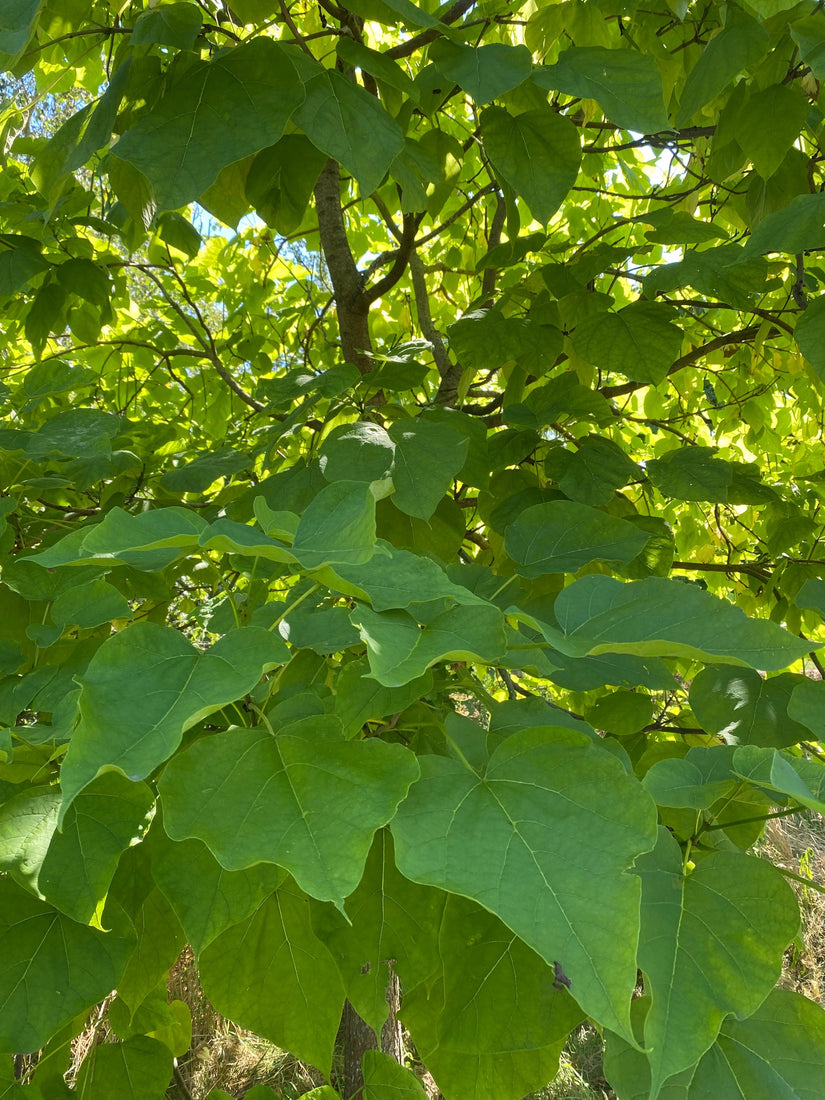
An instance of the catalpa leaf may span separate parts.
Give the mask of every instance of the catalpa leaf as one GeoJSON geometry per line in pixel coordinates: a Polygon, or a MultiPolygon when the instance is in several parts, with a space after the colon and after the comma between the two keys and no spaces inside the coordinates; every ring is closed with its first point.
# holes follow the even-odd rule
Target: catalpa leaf
{"type": "Polygon", "coordinates": [[[548,964],[491,913],[465,897],[450,895],[438,925],[439,969],[428,980],[409,987],[406,981],[402,1017],[412,1034],[420,1056],[447,1095],[487,1096],[505,1100],[521,1100],[557,1074],[559,1057],[571,1030],[582,1021],[583,1012],[557,979],[554,964],[548,964]]]}
{"type": "Polygon", "coordinates": [[[672,322],[673,313],[669,308],[652,302],[640,301],[627,306],[617,312],[598,312],[577,325],[572,337],[572,344],[577,354],[590,363],[609,373],[617,372],[638,382],[657,384],[665,378],[680,354],[683,336],[682,330],[672,322]]]}
{"type": "Polygon", "coordinates": [[[138,169],[151,183],[159,210],[176,209],[197,198],[213,183],[222,167],[278,142],[288,120],[305,99],[304,87],[286,49],[267,37],[258,37],[218,56],[213,60],[190,64],[153,109],[122,135],[112,152],[138,169]]]}
{"type": "Polygon", "coordinates": [[[375,831],[389,821],[419,773],[415,756],[403,747],[374,740],[345,742],[333,733],[324,736],[324,719],[305,719],[306,729],[292,736],[288,727],[276,737],[264,730],[231,730],[197,742],[168,765],[161,781],[165,829],[175,841],[195,836],[207,845],[224,868],[235,871],[265,861],[284,867],[310,896],[340,904],[359,882],[375,831]]]}
{"type": "Polygon", "coordinates": [[[281,885],[287,875],[271,863],[262,863],[237,871],[228,871],[220,865],[204,843],[194,839],[174,842],[163,832],[153,828],[150,837],[152,876],[172,907],[195,953],[199,955],[204,948],[228,928],[245,920],[255,912],[261,903],[281,885]]]}
{"type": "Polygon", "coordinates": [[[395,462],[392,475],[395,488],[393,503],[404,513],[426,520],[430,518],[449,487],[452,480],[463,466],[470,441],[450,425],[418,417],[414,419],[398,420],[390,426],[389,435],[395,446],[395,462]]]}
{"type": "Polygon", "coordinates": [[[499,609],[489,604],[481,603],[476,605],[460,605],[437,614],[423,623],[407,611],[397,610],[377,613],[365,605],[359,606],[349,615],[366,645],[372,676],[387,687],[399,687],[424,674],[431,665],[444,658],[492,663],[503,654],[506,647],[503,617],[499,609]]]}
{"type": "Polygon", "coordinates": [[[321,1069],[326,1075],[330,1072],[333,1050],[344,1001],[344,989],[332,956],[311,928],[307,898],[294,887],[285,886],[261,904],[252,916],[223,932],[200,954],[200,977],[209,1002],[224,1015],[321,1069]]]}
{"type": "Polygon", "coordinates": [[[701,810],[710,809],[716,802],[732,793],[737,784],[737,780],[732,770],[733,747],[715,746],[711,747],[695,746],[682,758],[677,757],[656,761],[646,773],[642,781],[644,787],[659,806],[701,810]]]}
{"type": "Polygon", "coordinates": [[[743,746],[736,749],[733,757],[732,768],[737,775],[753,784],[781,794],[816,812],[825,813],[825,771],[820,764],[773,749],[754,746],[743,746]]]}
{"type": "Polygon", "coordinates": [[[719,661],[766,670],[781,669],[809,652],[811,643],[797,638],[772,622],[750,618],[739,608],[690,583],[655,577],[633,582],[624,582],[602,575],[590,575],[577,580],[562,591],[555,603],[555,615],[562,630],[547,640],[573,655],[597,654],[604,652],[632,653],[641,656],[686,656],[708,661],[719,661]]]}
{"type": "Polygon", "coordinates": [[[143,779],[176,750],[186,729],[217,709],[247,694],[265,671],[287,661],[289,652],[281,639],[256,626],[232,630],[204,653],[193,647],[179,631],[151,623],[138,623],[107,639],[94,655],[82,679],[80,699],[80,723],[73,736],[61,773],[64,817],[73,799],[105,767],[115,767],[132,779],[143,779]]]}
{"type": "Polygon", "coordinates": [[[329,564],[361,564],[369,560],[375,552],[375,499],[367,483],[353,481],[336,481],[322,489],[314,498],[301,517],[292,547],[294,554],[306,569],[314,569],[329,564]]]}
{"type": "MultiPolygon", "coordinates": [[[[660,1093],[661,1100],[742,1100],[819,1100],[825,1065],[825,1013],[817,1003],[789,990],[774,989],[752,1015],[742,1021],[731,1015],[723,1021],[715,1042],[697,1064],[668,1080],[660,1093]]],[[[650,1065],[642,1052],[634,1049],[617,1036],[608,1034],[605,1055],[605,1074],[623,1100],[650,1100],[650,1065]]],[[[649,1002],[645,997],[637,1002],[640,1022],[649,1002]]]]}
{"type": "Polygon", "coordinates": [[[799,928],[799,914],[793,892],[779,873],[768,862],[740,853],[716,852],[701,860],[690,874],[684,875],[682,852],[675,838],[662,826],[655,850],[637,860],[636,869],[642,880],[642,919],[638,961],[653,996],[644,1031],[652,1077],[651,1096],[655,1096],[667,1078],[693,1065],[712,1044],[726,1015],[732,1014],[742,1020],[756,1010],[779,978],[784,950],[799,928]]]}
{"type": "Polygon", "coordinates": [[[338,587],[336,579],[343,580],[342,591],[369,600],[374,610],[379,611],[409,607],[413,604],[443,599],[449,599],[462,604],[482,604],[482,599],[467,588],[452,581],[438,564],[430,558],[394,546],[379,539],[377,545],[380,552],[363,565],[335,565],[333,575],[327,582],[330,587],[338,587]]]}
{"type": "Polygon", "coordinates": [[[108,995],[118,983],[132,945],[114,933],[104,933],[77,923],[31,895],[8,878],[0,878],[0,1052],[34,1052],[44,1046],[59,1029],[108,995]]]}
{"type": "Polygon", "coordinates": [[[810,729],[789,717],[789,705],[796,688],[808,682],[804,676],[788,673],[765,679],[755,671],[718,666],[704,668],[693,678],[690,689],[690,705],[700,725],[710,734],[722,737],[728,744],[749,745],[785,748],[804,740],[810,736],[810,729]]]}
{"type": "Polygon", "coordinates": [[[549,573],[573,572],[594,560],[629,562],[639,554],[650,536],[628,521],[579,503],[559,500],[533,506],[525,510],[506,528],[505,549],[517,565],[517,573],[533,579],[549,573]]]}
{"type": "Polygon", "coordinates": [[[376,1050],[369,1049],[364,1052],[362,1064],[364,1078],[363,1100],[381,1100],[390,1095],[398,1100],[427,1100],[427,1095],[421,1082],[417,1076],[393,1057],[376,1050]]]}
{"type": "Polygon", "coordinates": [[[531,75],[532,59],[529,49],[525,45],[513,46],[497,42],[475,48],[452,42],[445,38],[439,38],[429,48],[429,58],[444,75],[469,94],[477,104],[484,105],[516,87],[531,75]]]}
{"type": "Polygon", "coordinates": [[[558,962],[571,983],[570,992],[589,1016],[630,1038],[629,1004],[636,977],[639,887],[627,870],[634,859],[655,844],[655,805],[619,760],[582,734],[558,729],[529,729],[509,737],[493,752],[483,778],[457,759],[431,755],[420,757],[422,775],[392,822],[398,867],[407,878],[472,898],[501,919],[550,966],[558,962]],[[599,830],[592,830],[594,815],[598,816],[599,830]]]}
{"type": "Polygon", "coordinates": [[[599,46],[568,48],[561,53],[556,64],[537,69],[532,78],[540,87],[561,91],[569,95],[594,99],[598,102],[606,117],[618,126],[646,134],[668,128],[661,76],[653,57],[628,49],[609,49],[599,46]]]}
{"type": "Polygon", "coordinates": [[[545,224],[557,210],[575,182],[581,160],[581,145],[578,133],[572,122],[548,106],[543,109],[531,110],[515,116],[500,107],[489,107],[481,115],[481,136],[484,148],[494,168],[524,200],[537,220],[545,224]]]}
{"type": "Polygon", "coordinates": [[[143,1100],[164,1095],[172,1077],[173,1069],[172,1053],[164,1043],[147,1035],[136,1035],[124,1041],[94,1044],[82,1064],[77,1078],[77,1092],[80,1097],[116,1096],[125,1100],[143,1100]]]}

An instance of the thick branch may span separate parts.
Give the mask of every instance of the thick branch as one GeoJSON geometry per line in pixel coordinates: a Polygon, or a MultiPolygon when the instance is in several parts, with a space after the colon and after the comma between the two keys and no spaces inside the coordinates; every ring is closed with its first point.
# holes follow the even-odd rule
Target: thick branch
{"type": "MultiPolygon", "coordinates": [[[[724,334],[694,349],[682,356],[673,363],[668,372],[671,375],[681,369],[692,364],[711,352],[732,344],[745,343],[755,338],[760,330],[761,326],[752,325],[742,329],[724,334]]],[[[631,381],[617,385],[601,387],[600,392],[607,398],[622,396],[633,392],[650,384],[631,381]]]]}
{"type": "Polygon", "coordinates": [[[424,214],[412,215],[406,213],[403,217],[403,229],[398,247],[395,251],[392,266],[385,276],[364,291],[364,297],[369,304],[375,301],[392,288],[404,274],[411,256],[415,234],[424,214]]]}
{"type": "MultiPolygon", "coordinates": [[[[409,56],[417,50],[441,35],[441,30],[437,28],[431,28],[416,35],[407,41],[385,51],[385,56],[395,59],[409,56]]],[[[459,19],[470,9],[474,6],[477,0],[458,0],[441,16],[440,23],[447,25],[453,23],[459,19]]]]}
{"type": "Polygon", "coordinates": [[[338,164],[330,158],[323,169],[315,186],[315,197],[322,251],[332,282],[344,359],[355,364],[362,373],[369,373],[374,365],[371,358],[372,347],[368,324],[369,301],[364,292],[363,279],[358,270],[351,251],[344,223],[340,195],[338,164]]]}
{"type": "Polygon", "coordinates": [[[435,402],[439,404],[452,406],[457,396],[462,370],[460,365],[452,363],[440,335],[433,322],[429,304],[429,298],[422,261],[416,252],[412,251],[409,262],[419,326],[423,335],[432,346],[434,358],[441,380],[435,402]]]}

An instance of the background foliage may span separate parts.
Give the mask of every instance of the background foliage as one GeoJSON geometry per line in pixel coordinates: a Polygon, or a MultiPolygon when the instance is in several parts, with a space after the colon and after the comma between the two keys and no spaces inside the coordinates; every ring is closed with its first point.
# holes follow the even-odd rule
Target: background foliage
{"type": "MultiPolygon", "coordinates": [[[[400,980],[400,1018],[444,1096],[516,1100],[553,1078],[566,1037],[587,1017],[606,1036],[605,1074],[620,1098],[816,1098],[825,1072],[825,1014],[812,999],[773,988],[800,917],[781,869],[752,853],[768,817],[825,808],[822,525],[825,304],[823,159],[825,16],[814,0],[635,4],[634,0],[349,2],[7,0],[0,15],[3,80],[0,277],[3,314],[0,452],[0,1049],[42,1055],[21,1079],[6,1056],[0,1086],[8,1100],[162,1096],[191,1039],[187,1006],[166,996],[166,975],[187,942],[217,1009],[329,1074],[345,1000],[379,1034],[400,980]],[[104,1007],[116,1041],[92,1047],[71,1090],[63,1075],[90,1009],[117,990],[104,1007]]],[[[379,1050],[364,1055],[362,1097],[422,1096],[417,1077],[379,1050]]]]}

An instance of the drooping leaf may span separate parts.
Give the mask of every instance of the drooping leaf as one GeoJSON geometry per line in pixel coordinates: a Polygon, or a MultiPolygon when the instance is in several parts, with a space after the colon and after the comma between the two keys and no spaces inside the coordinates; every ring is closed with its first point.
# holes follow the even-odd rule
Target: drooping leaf
{"type": "Polygon", "coordinates": [[[400,1100],[426,1100],[426,1094],[422,1084],[412,1071],[399,1063],[395,1058],[376,1050],[367,1050],[364,1054],[362,1064],[364,1079],[363,1100],[382,1100],[390,1094],[400,1100]]]}
{"type": "Polygon", "coordinates": [[[421,758],[422,775],[392,823],[398,867],[406,877],[472,898],[494,913],[550,965],[558,961],[571,981],[570,991],[588,1015],[629,1036],[629,1001],[635,979],[639,893],[631,877],[622,873],[634,858],[655,843],[653,805],[617,759],[579,734],[550,729],[525,731],[510,737],[493,753],[483,778],[455,759],[427,755],[421,758]],[[598,840],[590,848],[588,830],[580,825],[597,811],[601,821],[598,840]]]}
{"type": "Polygon", "coordinates": [[[224,1015],[329,1073],[344,1000],[343,986],[331,954],[312,931],[306,898],[294,887],[284,886],[271,899],[264,901],[250,918],[226,930],[206,947],[200,957],[201,979],[209,1001],[224,1015]]]}
{"type": "Polygon", "coordinates": [[[747,241],[744,256],[750,256],[770,252],[787,253],[793,255],[805,250],[825,247],[825,195],[820,192],[795,196],[784,208],[768,215],[761,221],[747,241]]]}
{"type": "Polygon", "coordinates": [[[493,43],[475,48],[451,42],[444,37],[434,42],[429,51],[429,58],[445,76],[471,95],[474,101],[483,106],[514,88],[530,76],[532,69],[532,59],[527,47],[493,43]]]}
{"type": "Polygon", "coordinates": [[[336,563],[358,565],[367,562],[375,551],[375,499],[366,483],[354,481],[336,481],[327,486],[316,495],[302,516],[294,538],[293,549],[295,555],[308,570],[336,563]]]}
{"type": "Polygon", "coordinates": [[[164,1096],[173,1072],[172,1053],[165,1044],[147,1035],[137,1035],[123,1042],[115,1043],[93,1044],[79,1070],[77,1084],[77,1094],[84,1100],[96,1100],[108,1096],[122,1097],[126,1100],[147,1100],[164,1096]]]}
{"type": "Polygon", "coordinates": [[[42,4],[42,0],[11,0],[4,7],[0,20],[0,52],[13,56],[23,49],[30,37],[42,4]]]}
{"type": "Polygon", "coordinates": [[[606,372],[617,372],[636,381],[656,384],[662,381],[679,356],[683,337],[682,330],[672,322],[672,314],[667,308],[651,302],[636,302],[615,313],[597,313],[577,326],[572,339],[573,346],[578,355],[606,372]]]}
{"type": "Polygon", "coordinates": [[[37,899],[6,877],[0,881],[0,1050],[8,1053],[40,1050],[59,1028],[102,999],[117,985],[131,945],[114,933],[103,933],[77,923],[37,899]]]}
{"type": "Polygon", "coordinates": [[[391,425],[389,435],[395,447],[395,459],[392,477],[395,488],[393,503],[405,514],[429,520],[448,488],[453,478],[463,466],[468,448],[468,440],[462,437],[452,426],[417,417],[413,420],[398,420],[391,425]]]}
{"type": "Polygon", "coordinates": [[[820,378],[825,377],[825,297],[818,297],[808,303],[807,309],[798,319],[794,333],[794,338],[800,351],[815,369],[820,378]]]}

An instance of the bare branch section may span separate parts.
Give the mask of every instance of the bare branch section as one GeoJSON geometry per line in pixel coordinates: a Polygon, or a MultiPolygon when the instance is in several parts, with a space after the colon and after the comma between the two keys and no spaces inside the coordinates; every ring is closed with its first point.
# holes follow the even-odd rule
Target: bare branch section
{"type": "MultiPolygon", "coordinates": [[[[385,55],[393,60],[409,56],[422,47],[428,44],[440,36],[441,30],[436,27],[423,31],[407,41],[385,51],[385,55]]],[[[478,0],[457,0],[441,17],[440,22],[445,25],[453,24],[476,4],[478,0]]]]}

